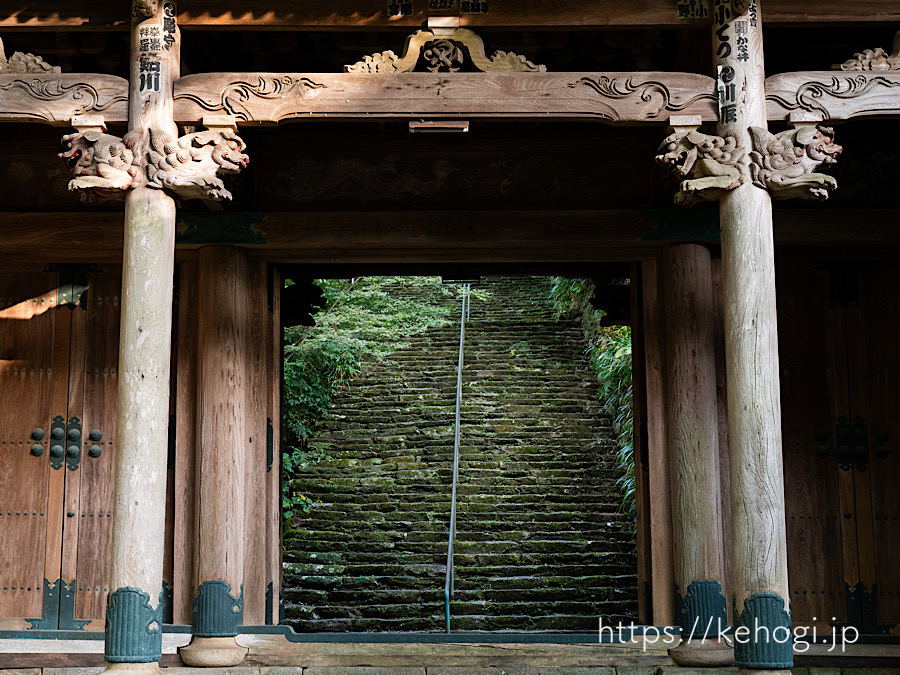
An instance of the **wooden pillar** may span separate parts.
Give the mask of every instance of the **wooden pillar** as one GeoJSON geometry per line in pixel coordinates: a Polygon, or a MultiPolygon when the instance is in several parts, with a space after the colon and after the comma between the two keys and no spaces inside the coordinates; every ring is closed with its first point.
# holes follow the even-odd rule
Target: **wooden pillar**
{"type": "Polygon", "coordinates": [[[711,258],[707,249],[694,243],[666,247],[663,256],[663,288],[665,303],[666,389],[668,444],[670,455],[676,622],[681,625],[683,642],[672,654],[677,664],[695,666],[730,665],[733,661],[732,649],[717,637],[728,625],[725,597],[719,483],[719,462],[714,333],[714,303],[712,295],[711,258]]]}
{"type": "Polygon", "coordinates": [[[674,589],[669,455],[667,445],[665,390],[664,322],[661,300],[659,265],[656,260],[643,261],[642,276],[644,348],[647,407],[648,483],[650,494],[650,536],[652,584],[652,616],[655,625],[673,625],[675,621],[674,610],[674,589]]]}
{"type": "MultiPolygon", "coordinates": [[[[770,194],[748,182],[722,196],[720,204],[724,289],[728,415],[731,475],[735,616],[735,659],[739,668],[786,669],[792,665],[783,480],[772,213],[770,194]]],[[[748,129],[752,126],[767,128],[761,10],[756,0],[715,0],[713,15],[713,52],[718,74],[720,101],[719,135],[735,135],[744,148],[752,148],[748,129]]]]}
{"type": "MultiPolygon", "coordinates": [[[[106,660],[131,670],[134,663],[148,663],[152,669],[161,656],[161,589],[163,574],[169,404],[169,383],[174,261],[175,201],[161,190],[147,188],[143,178],[140,186],[128,192],[125,201],[125,224],[119,368],[116,469],[110,588],[107,605],[106,660]]],[[[150,126],[176,134],[173,118],[173,81],[178,75],[178,32],[174,22],[174,3],[164,2],[153,8],[136,0],[132,11],[129,116],[129,140],[137,157],[146,158],[150,126]],[[172,21],[164,21],[167,7],[172,21]]]]}
{"type": "Polygon", "coordinates": [[[248,336],[248,277],[246,256],[241,248],[230,246],[205,246],[199,252],[198,311],[198,426],[199,470],[196,477],[199,495],[196,584],[192,621],[194,641],[180,652],[186,664],[196,666],[226,666],[239,664],[247,652],[233,640],[243,622],[245,519],[245,473],[248,336]]]}

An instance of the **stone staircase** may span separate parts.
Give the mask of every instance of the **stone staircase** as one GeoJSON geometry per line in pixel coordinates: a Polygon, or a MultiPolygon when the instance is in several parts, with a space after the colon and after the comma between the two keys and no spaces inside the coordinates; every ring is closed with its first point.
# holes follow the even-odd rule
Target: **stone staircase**
{"type": "MultiPolygon", "coordinates": [[[[597,387],[587,361],[578,322],[553,320],[547,278],[491,278],[479,285],[491,298],[473,301],[466,336],[455,564],[456,589],[450,609],[453,631],[593,632],[601,616],[606,623],[636,619],[636,564],[633,528],[618,511],[614,435],[597,399],[597,387]]],[[[316,439],[333,457],[305,471],[293,481],[293,489],[320,503],[310,513],[296,517],[285,535],[286,622],[299,631],[444,631],[443,593],[450,508],[459,311],[457,300],[444,300],[457,308],[451,325],[408,338],[411,345],[370,368],[336,399],[333,413],[316,439]]]]}

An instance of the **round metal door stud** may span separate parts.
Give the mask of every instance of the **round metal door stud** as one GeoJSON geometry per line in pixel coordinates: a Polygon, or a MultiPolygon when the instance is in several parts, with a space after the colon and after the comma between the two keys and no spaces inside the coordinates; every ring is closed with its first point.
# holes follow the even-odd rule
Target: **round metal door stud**
{"type": "Polygon", "coordinates": [[[98,429],[94,429],[90,431],[88,438],[91,441],[95,443],[99,442],[102,438],[102,431],[98,429]]]}
{"type": "Polygon", "coordinates": [[[92,445],[88,451],[89,456],[93,458],[97,458],[101,455],[102,451],[100,447],[96,445],[92,445]]]}
{"type": "Polygon", "coordinates": [[[35,457],[40,457],[43,453],[44,449],[42,445],[36,444],[31,447],[30,454],[35,457]]]}
{"type": "Polygon", "coordinates": [[[40,441],[44,438],[45,434],[44,430],[40,428],[35,428],[31,434],[31,438],[35,441],[40,441]]]}
{"type": "Polygon", "coordinates": [[[80,455],[80,450],[79,446],[75,445],[69,445],[66,451],[66,456],[72,459],[77,459],[80,455]]]}
{"type": "Polygon", "coordinates": [[[68,431],[67,436],[70,441],[79,441],[81,437],[81,432],[77,428],[73,428],[68,431]]]}
{"type": "Polygon", "coordinates": [[[62,458],[65,452],[63,446],[59,445],[52,445],[50,449],[50,456],[56,459],[62,458]]]}
{"type": "Polygon", "coordinates": [[[51,430],[51,438],[54,440],[63,440],[65,433],[64,429],[58,427],[51,430]]]}

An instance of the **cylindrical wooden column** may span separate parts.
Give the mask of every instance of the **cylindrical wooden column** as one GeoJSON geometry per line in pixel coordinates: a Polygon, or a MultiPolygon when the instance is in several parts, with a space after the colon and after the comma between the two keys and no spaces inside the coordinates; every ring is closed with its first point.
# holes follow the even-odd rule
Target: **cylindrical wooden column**
{"type": "Polygon", "coordinates": [[[708,249],[694,244],[683,244],[665,248],[663,255],[663,285],[665,302],[666,386],[668,444],[670,456],[676,620],[682,627],[682,645],[672,654],[680,665],[728,665],[734,659],[727,644],[718,642],[717,637],[728,625],[725,601],[720,499],[714,331],[714,304],[712,294],[711,259],[708,249]]]}
{"type": "Polygon", "coordinates": [[[247,441],[246,422],[248,339],[248,279],[246,258],[242,249],[232,246],[205,246],[199,252],[198,315],[198,493],[199,509],[196,582],[192,622],[195,639],[190,648],[182,650],[182,657],[188,665],[211,666],[233,665],[243,658],[245,650],[239,649],[233,639],[243,622],[245,445],[247,441]]]}
{"type": "MultiPolygon", "coordinates": [[[[731,465],[734,594],[736,605],[735,659],[739,667],[761,669],[786,669],[792,666],[785,523],[772,214],[770,194],[748,182],[723,196],[720,205],[724,289],[729,442],[731,465]]],[[[719,135],[736,135],[745,148],[752,149],[749,126],[767,127],[761,9],[757,0],[714,3],[713,48],[721,94],[719,135]]]]}
{"type": "MultiPolygon", "coordinates": [[[[105,660],[115,663],[154,663],[161,657],[161,591],[163,568],[169,405],[169,385],[174,259],[175,201],[162,191],[148,188],[143,183],[126,195],[117,421],[116,473],[110,585],[107,608],[105,660]]],[[[136,2],[132,12],[129,117],[129,142],[133,144],[135,157],[145,158],[151,126],[176,134],[173,118],[172,80],[178,75],[178,33],[173,20],[165,22],[165,4],[174,18],[174,3],[161,2],[148,18],[140,6],[150,4],[136,2]]]]}

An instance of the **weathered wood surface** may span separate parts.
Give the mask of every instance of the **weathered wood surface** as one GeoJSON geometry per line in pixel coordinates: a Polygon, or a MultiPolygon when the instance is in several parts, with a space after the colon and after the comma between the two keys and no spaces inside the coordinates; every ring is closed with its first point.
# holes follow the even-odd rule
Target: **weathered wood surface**
{"type": "Polygon", "coordinates": [[[670,487],[670,455],[668,441],[666,401],[666,372],[664,314],[662,304],[662,280],[658,261],[644,261],[642,268],[644,347],[645,361],[645,388],[647,400],[648,482],[651,495],[650,506],[650,521],[653,616],[654,625],[671,625],[675,623],[674,606],[674,570],[672,536],[672,499],[670,487]]]}
{"type": "Polygon", "coordinates": [[[210,580],[223,580],[230,584],[231,594],[237,598],[244,576],[246,411],[247,407],[247,266],[244,253],[236,247],[208,246],[200,249],[198,296],[198,375],[199,515],[197,584],[210,580]]]}
{"type": "Polygon", "coordinates": [[[769,121],[785,121],[793,111],[807,113],[827,122],[857,118],[888,117],[900,116],[900,71],[841,72],[837,71],[810,71],[777,74],[766,79],[766,108],[769,121]]]}
{"type": "MultiPolygon", "coordinates": [[[[210,0],[183,0],[179,4],[178,23],[185,27],[233,29],[238,26],[248,29],[310,30],[360,28],[377,29],[392,28],[416,29],[432,14],[447,14],[447,10],[431,12],[424,1],[418,0],[413,4],[413,14],[402,16],[388,16],[386,0],[334,0],[326,4],[279,1],[217,2],[210,0]]],[[[461,14],[461,25],[530,28],[547,25],[555,28],[597,26],[688,26],[709,23],[709,19],[701,20],[677,19],[676,4],[670,0],[641,0],[635,3],[624,0],[569,0],[564,3],[542,0],[523,5],[515,0],[492,0],[488,14],[461,14]]],[[[60,10],[60,4],[46,0],[40,0],[0,11],[0,29],[7,31],[62,28],[105,29],[128,29],[128,15],[119,4],[111,0],[101,0],[60,10]]],[[[817,4],[815,12],[809,11],[808,5],[796,0],[771,0],[766,6],[766,20],[773,23],[900,21],[900,9],[893,0],[867,0],[850,3],[839,0],[825,0],[817,4]]]]}
{"type": "Polygon", "coordinates": [[[0,122],[13,122],[20,121],[44,123],[68,128],[72,117],[92,113],[101,114],[110,123],[125,123],[128,118],[128,81],[123,78],[110,75],[66,73],[62,74],[0,74],[0,122]]]}
{"type": "Polygon", "coordinates": [[[197,437],[197,341],[198,319],[198,265],[195,261],[180,264],[177,327],[178,341],[177,345],[175,394],[176,398],[176,430],[174,504],[175,532],[179,533],[173,553],[173,621],[178,624],[190,624],[192,620],[192,605],[198,556],[199,520],[197,485],[198,464],[197,437]]]}
{"type": "Polygon", "coordinates": [[[268,267],[267,280],[271,294],[271,301],[266,319],[266,353],[267,395],[266,399],[267,423],[272,425],[271,467],[267,467],[265,479],[266,501],[266,572],[267,584],[272,584],[272,610],[266,617],[268,623],[280,624],[280,603],[283,592],[282,578],[283,572],[281,462],[281,397],[283,373],[283,331],[281,317],[281,290],[284,284],[280,269],[268,267]]]}
{"type": "MultiPolygon", "coordinates": [[[[735,617],[744,611],[744,601],[757,592],[772,592],[784,600],[789,613],[789,604],[782,459],[781,417],[776,309],[772,202],[769,193],[747,182],[722,196],[720,203],[724,292],[728,421],[731,476],[735,617]]],[[[735,135],[742,147],[750,147],[749,126],[767,128],[762,27],[762,18],[751,20],[750,9],[757,10],[756,3],[748,3],[741,14],[722,14],[713,29],[713,56],[715,65],[723,71],[730,68],[737,93],[734,117],[723,116],[717,128],[720,136],[735,135]],[[746,31],[747,59],[741,61],[736,23],[741,20],[746,31]],[[721,48],[727,39],[734,48],[721,48]]],[[[758,9],[765,16],[767,4],[758,9]]]]}
{"type": "Polygon", "coordinates": [[[851,417],[846,389],[847,373],[844,310],[838,306],[830,306],[827,272],[782,266],[777,271],[779,324],[783,327],[779,334],[783,412],[785,504],[792,619],[796,625],[814,626],[820,631],[829,631],[829,621],[847,621],[843,585],[845,580],[853,587],[859,580],[858,552],[856,543],[857,515],[853,499],[853,475],[839,470],[835,452],[835,422],[839,416],[851,417]],[[827,457],[817,456],[818,445],[826,445],[827,457]],[[825,429],[828,438],[817,440],[816,433],[825,429]]]}
{"type": "MultiPolygon", "coordinates": [[[[136,587],[149,594],[151,604],[157,605],[163,578],[167,470],[174,258],[175,202],[170,196],[142,185],[126,194],[120,331],[116,467],[110,593],[124,587],[136,587]]],[[[178,76],[178,33],[176,28],[172,50],[160,50],[159,87],[141,91],[141,26],[165,36],[161,2],[154,15],[144,21],[138,6],[133,7],[134,22],[131,28],[129,131],[135,138],[135,155],[144,154],[149,146],[149,128],[157,127],[177,136],[172,117],[171,81],[178,76]]]]}
{"type": "Polygon", "coordinates": [[[394,73],[380,74],[350,73],[211,73],[187,75],[176,82],[176,119],[181,123],[197,123],[207,114],[233,114],[240,124],[272,124],[291,119],[328,119],[381,118],[438,115],[448,117],[504,116],[522,118],[541,118],[549,116],[622,123],[666,120],[671,113],[700,115],[704,120],[715,120],[715,87],[712,78],[699,74],[652,72],[630,73],[574,73],[394,73]]]}
{"type": "Polygon", "coordinates": [[[674,575],[681,594],[686,596],[690,584],[699,580],[715,580],[724,585],[719,494],[719,459],[714,336],[714,317],[710,252],[696,243],[668,247],[663,251],[662,278],[665,317],[666,393],[668,444],[670,455],[674,575]]]}
{"type": "Polygon", "coordinates": [[[69,323],[57,320],[68,311],[56,312],[57,275],[46,273],[0,275],[0,514],[0,528],[3,543],[0,552],[0,629],[24,629],[31,626],[25,619],[42,617],[44,577],[54,582],[59,576],[63,477],[60,470],[51,470],[49,456],[51,419],[58,414],[65,416],[69,323]],[[36,442],[30,435],[35,428],[43,429],[42,454],[37,458],[29,450],[36,442]],[[56,340],[60,331],[64,340],[56,340]]]}
{"type": "Polygon", "coordinates": [[[244,625],[261,625],[266,623],[265,610],[265,597],[268,573],[267,564],[267,514],[268,506],[266,498],[267,430],[267,414],[269,390],[269,366],[267,360],[268,347],[267,266],[265,262],[256,261],[246,265],[246,280],[244,284],[245,339],[244,370],[246,399],[245,408],[245,437],[239,445],[244,451],[244,570],[243,574],[244,594],[244,625]]]}
{"type": "MultiPolygon", "coordinates": [[[[394,73],[378,74],[346,73],[201,73],[176,80],[176,122],[198,125],[205,114],[235,114],[239,124],[267,125],[293,119],[371,119],[437,115],[448,117],[507,117],[539,119],[549,116],[616,123],[665,122],[671,114],[700,115],[704,121],[716,120],[715,83],[709,76],[689,73],[638,72],[630,73],[573,72],[569,73],[394,73]]],[[[858,118],[900,116],[900,73],[888,71],[855,72],[813,71],[776,74],[766,80],[768,120],[785,121],[792,111],[808,112],[828,121],[858,118]]],[[[62,74],[0,75],[0,122],[30,121],[66,127],[74,115],[101,113],[108,124],[127,123],[128,81],[113,75],[66,73],[62,74]]]]}

